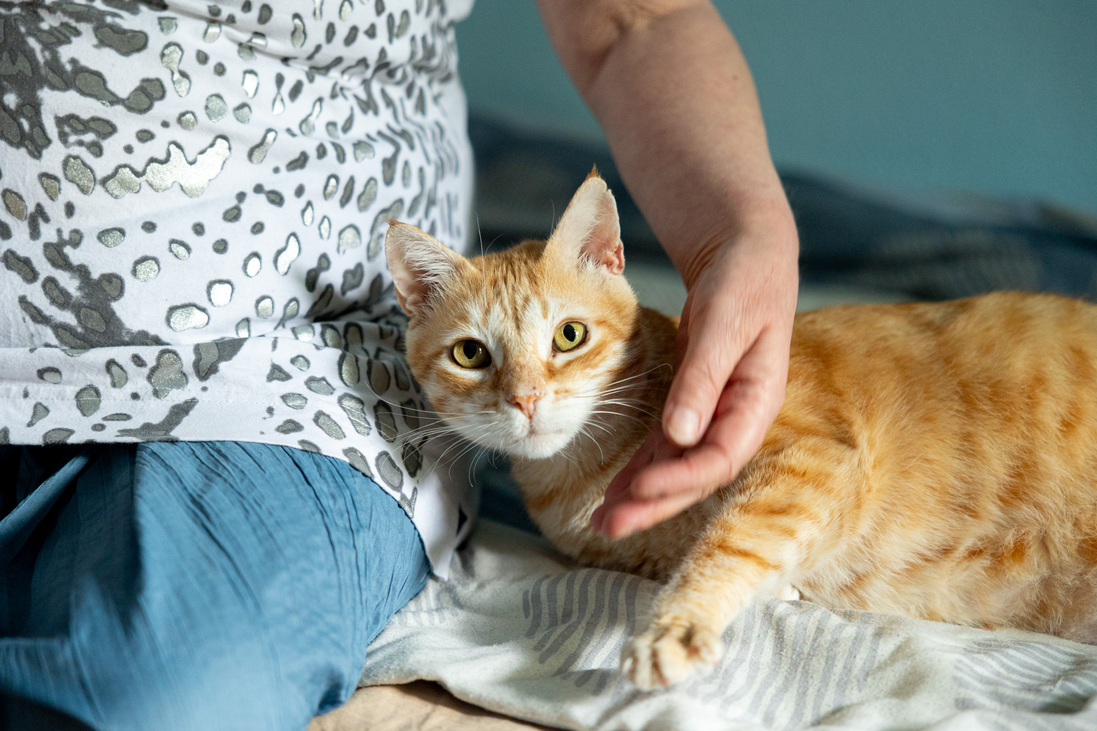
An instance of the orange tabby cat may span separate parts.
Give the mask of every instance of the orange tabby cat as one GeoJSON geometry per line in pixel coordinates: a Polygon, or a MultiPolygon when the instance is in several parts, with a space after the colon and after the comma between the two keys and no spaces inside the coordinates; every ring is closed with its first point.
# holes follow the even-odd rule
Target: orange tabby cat
{"type": "Polygon", "coordinates": [[[468,440],[508,453],[532,518],[559,549],[582,561],[667,581],[648,628],[625,649],[622,668],[641,689],[678,682],[699,666],[719,660],[724,627],[753,598],[780,595],[790,587],[828,607],[870,610],[985,627],[1019,627],[1093,643],[1097,635],[1097,307],[1047,295],[998,294],[947,303],[841,307],[798,315],[793,338],[786,402],[757,455],[732,483],[677,517],[639,534],[613,542],[592,531],[588,521],[610,482],[657,422],[675,362],[676,320],[640,307],[621,273],[624,266],[615,201],[602,180],[594,174],[581,186],[547,242],[527,241],[510,250],[467,261],[413,226],[393,222],[387,234],[387,253],[401,305],[411,317],[407,346],[410,367],[444,421],[468,440]]]}

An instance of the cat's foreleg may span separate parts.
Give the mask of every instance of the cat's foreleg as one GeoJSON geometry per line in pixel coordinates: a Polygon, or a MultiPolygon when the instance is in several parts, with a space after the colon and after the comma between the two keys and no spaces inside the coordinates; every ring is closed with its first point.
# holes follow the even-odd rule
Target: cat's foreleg
{"type": "Polygon", "coordinates": [[[622,657],[622,670],[636,686],[645,689],[678,683],[701,667],[715,665],[721,658],[724,650],[723,631],[740,610],[755,598],[776,596],[789,587],[789,579],[784,568],[788,546],[775,550],[711,531],[700,540],[679,572],[656,599],[652,620],[646,630],[631,641],[622,657]]]}
{"type": "MultiPolygon", "coordinates": [[[[852,472],[843,469],[812,472],[804,469],[802,451],[787,469],[777,460],[763,471],[767,484],[752,498],[740,501],[710,522],[656,601],[649,628],[632,640],[622,655],[622,671],[641,689],[675,684],[702,667],[716,664],[724,654],[723,630],[748,603],[756,599],[780,596],[799,580],[808,564],[834,540],[829,527],[843,523],[841,514],[852,507],[841,496],[852,472]],[[827,500],[819,500],[819,484],[826,484],[827,500]]],[[[834,450],[822,449],[812,457],[838,457],[834,450]]]]}

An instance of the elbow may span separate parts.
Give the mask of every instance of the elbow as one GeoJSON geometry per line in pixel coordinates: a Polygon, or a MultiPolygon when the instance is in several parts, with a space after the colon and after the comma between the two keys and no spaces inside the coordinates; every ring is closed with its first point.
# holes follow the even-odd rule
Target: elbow
{"type": "Polygon", "coordinates": [[[576,87],[584,98],[612,53],[625,40],[647,32],[669,15],[700,5],[708,5],[707,0],[576,0],[572,2],[557,0],[539,0],[539,5],[556,52],[576,87]]]}

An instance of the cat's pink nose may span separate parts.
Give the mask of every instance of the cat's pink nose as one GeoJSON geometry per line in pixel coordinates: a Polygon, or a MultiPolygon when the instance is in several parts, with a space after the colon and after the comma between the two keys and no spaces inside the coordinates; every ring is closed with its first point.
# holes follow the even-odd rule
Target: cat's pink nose
{"type": "Polygon", "coordinates": [[[541,393],[536,391],[534,392],[519,394],[513,394],[508,397],[508,402],[520,410],[529,419],[533,418],[537,403],[541,397],[541,393]]]}

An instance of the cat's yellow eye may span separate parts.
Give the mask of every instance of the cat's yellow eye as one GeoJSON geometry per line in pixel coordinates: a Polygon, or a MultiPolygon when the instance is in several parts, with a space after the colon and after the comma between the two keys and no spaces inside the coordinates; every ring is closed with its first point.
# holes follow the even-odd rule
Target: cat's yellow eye
{"type": "Polygon", "coordinates": [[[561,352],[568,352],[578,347],[585,341],[586,335],[586,327],[582,323],[574,321],[563,323],[556,331],[553,338],[553,342],[556,349],[561,352]]]}
{"type": "Polygon", "coordinates": [[[479,369],[484,368],[491,364],[491,356],[484,345],[475,340],[469,339],[462,339],[455,343],[452,348],[451,353],[454,360],[460,367],[471,369],[479,369]]]}

